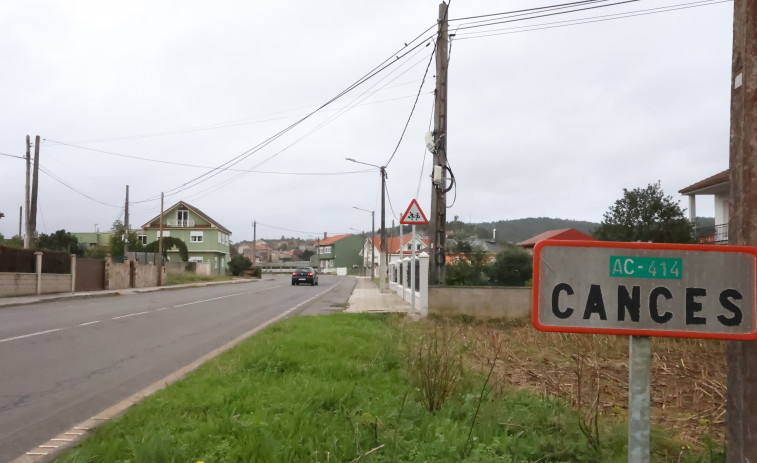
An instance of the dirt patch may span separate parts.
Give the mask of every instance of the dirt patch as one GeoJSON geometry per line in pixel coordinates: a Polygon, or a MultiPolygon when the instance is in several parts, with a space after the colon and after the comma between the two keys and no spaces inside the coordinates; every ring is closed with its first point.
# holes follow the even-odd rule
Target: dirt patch
{"type": "MultiPolygon", "coordinates": [[[[627,420],[628,408],[628,337],[563,333],[545,333],[535,330],[528,320],[469,324],[464,331],[472,347],[468,354],[467,364],[485,374],[490,370],[495,354],[499,350],[493,376],[498,391],[513,388],[527,389],[533,392],[566,400],[586,418],[590,418],[597,410],[601,416],[627,420]]],[[[706,435],[719,445],[725,442],[726,388],[725,341],[665,338],[653,338],[651,370],[651,423],[672,430],[681,441],[694,447],[703,447],[706,435]]]]}

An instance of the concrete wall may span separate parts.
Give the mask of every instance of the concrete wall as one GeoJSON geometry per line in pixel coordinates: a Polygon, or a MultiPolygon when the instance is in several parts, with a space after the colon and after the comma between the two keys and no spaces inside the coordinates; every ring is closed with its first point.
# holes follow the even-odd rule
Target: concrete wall
{"type": "Polygon", "coordinates": [[[157,286],[158,266],[150,264],[146,265],[138,265],[135,267],[134,286],[136,288],[140,288],[157,286]]]}
{"type": "MultiPolygon", "coordinates": [[[[0,297],[7,297],[31,295],[37,294],[37,275],[26,273],[0,273],[0,297]]],[[[72,274],[41,274],[41,294],[45,294],[71,292],[72,274]]]]}
{"type": "Polygon", "coordinates": [[[128,262],[122,263],[114,263],[107,258],[105,267],[106,277],[105,289],[110,290],[126,289],[130,288],[130,265],[128,262]]]}
{"type": "Polygon", "coordinates": [[[532,288],[528,287],[443,287],[437,286],[429,288],[429,295],[428,310],[429,314],[435,314],[444,316],[461,315],[470,315],[480,318],[517,318],[530,315],[532,308],[532,288]]]}
{"type": "Polygon", "coordinates": [[[6,297],[36,294],[37,286],[37,275],[34,273],[4,273],[0,273],[0,297],[6,297]]]}
{"type": "Polygon", "coordinates": [[[72,292],[72,274],[42,274],[41,291],[42,294],[46,294],[72,292]]]}

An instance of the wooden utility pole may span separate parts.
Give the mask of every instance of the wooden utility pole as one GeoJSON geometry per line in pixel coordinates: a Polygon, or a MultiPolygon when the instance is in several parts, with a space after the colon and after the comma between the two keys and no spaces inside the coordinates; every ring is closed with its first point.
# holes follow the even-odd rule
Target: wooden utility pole
{"type": "Polygon", "coordinates": [[[379,288],[382,293],[386,292],[386,276],[388,268],[386,231],[385,222],[385,205],[386,187],[385,183],[386,179],[386,170],[385,166],[380,166],[381,182],[381,187],[382,191],[381,198],[381,224],[380,247],[379,275],[380,281],[379,288]]]}
{"type": "MultiPolygon", "coordinates": [[[[731,89],[730,162],[730,205],[729,244],[757,246],[757,21],[757,0],[734,0],[734,22],[731,89]]],[[[730,341],[727,346],[728,377],[727,382],[727,462],[734,463],[757,462],[757,367],[757,341],[730,341]]]]}
{"type": "Polygon", "coordinates": [[[37,213],[39,165],[40,146],[40,137],[36,135],[35,139],[34,152],[34,165],[33,169],[30,205],[28,210],[29,216],[29,226],[27,229],[27,233],[30,247],[32,241],[35,237],[36,233],[36,217],[37,213]]]}
{"type": "Polygon", "coordinates": [[[163,223],[164,201],[164,194],[165,193],[161,192],[161,202],[159,224],[159,234],[158,238],[159,246],[159,254],[158,259],[160,263],[158,267],[158,286],[162,286],[163,260],[163,223]]]}
{"type": "Polygon", "coordinates": [[[256,248],[255,250],[256,244],[256,221],[253,221],[253,235],[252,256],[252,262],[253,266],[255,266],[256,252],[256,248]]]}
{"type": "Polygon", "coordinates": [[[30,146],[31,148],[30,136],[26,135],[26,172],[25,195],[25,206],[24,204],[25,218],[24,223],[26,234],[24,235],[19,234],[19,236],[23,236],[24,240],[24,249],[29,249],[30,239],[29,237],[30,233],[30,185],[31,163],[30,146]]]}
{"type": "Polygon", "coordinates": [[[128,248],[129,226],[129,185],[126,185],[125,207],[124,232],[124,238],[123,236],[124,244],[124,258],[128,260],[128,248]]]}
{"type": "Polygon", "coordinates": [[[434,142],[431,209],[431,256],[429,282],[436,285],[444,284],[446,276],[445,267],[446,209],[446,200],[447,130],[447,82],[448,60],[448,5],[443,2],[439,6],[438,33],[436,48],[436,81],[433,138],[434,142]]]}

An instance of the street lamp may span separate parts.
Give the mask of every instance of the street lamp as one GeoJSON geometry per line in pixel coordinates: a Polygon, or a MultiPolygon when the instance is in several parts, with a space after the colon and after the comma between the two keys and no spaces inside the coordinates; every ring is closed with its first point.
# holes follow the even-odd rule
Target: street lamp
{"type": "Polygon", "coordinates": [[[374,278],[374,273],[375,251],[375,246],[374,242],[375,228],[374,211],[361,208],[354,206],[352,208],[367,212],[370,212],[372,217],[372,223],[371,246],[371,280],[375,279],[374,278]]]}
{"type": "Polygon", "coordinates": [[[352,158],[344,158],[349,161],[374,167],[379,169],[381,177],[381,228],[380,251],[383,257],[380,256],[379,268],[380,280],[380,292],[385,292],[386,269],[388,266],[388,256],[386,248],[385,208],[385,190],[386,166],[380,166],[356,160],[352,158]]]}

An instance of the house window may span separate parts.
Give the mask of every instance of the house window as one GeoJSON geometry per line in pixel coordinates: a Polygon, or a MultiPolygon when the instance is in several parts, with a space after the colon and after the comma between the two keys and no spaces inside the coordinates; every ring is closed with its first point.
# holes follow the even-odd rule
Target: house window
{"type": "Polygon", "coordinates": [[[197,243],[202,243],[203,241],[203,232],[201,231],[191,231],[190,234],[190,242],[197,243]]]}
{"type": "Polygon", "coordinates": [[[330,254],[332,251],[331,246],[323,246],[319,248],[319,254],[330,254]]]}
{"type": "Polygon", "coordinates": [[[177,212],[177,226],[182,227],[184,227],[188,226],[188,210],[184,209],[179,209],[177,212]]]}
{"type": "Polygon", "coordinates": [[[145,233],[137,233],[137,239],[141,244],[146,245],[147,243],[147,237],[145,233]]]}
{"type": "MultiPolygon", "coordinates": [[[[166,237],[170,237],[170,231],[168,230],[163,230],[163,235],[164,239],[166,237]]],[[[159,234],[161,233],[159,232],[158,232],[159,234]]]]}
{"type": "Polygon", "coordinates": [[[190,257],[189,260],[189,262],[203,263],[203,258],[201,257],[190,257]]]}

